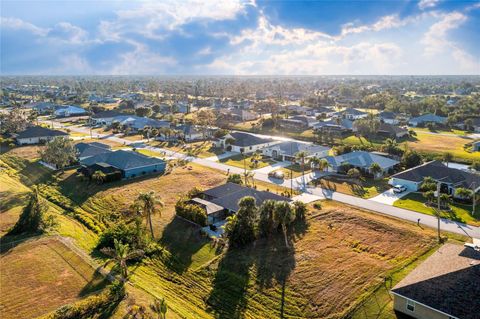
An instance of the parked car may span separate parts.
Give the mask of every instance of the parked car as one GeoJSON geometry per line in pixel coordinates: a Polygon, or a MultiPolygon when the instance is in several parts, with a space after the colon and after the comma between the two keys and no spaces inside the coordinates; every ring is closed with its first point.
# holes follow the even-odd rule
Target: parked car
{"type": "Polygon", "coordinates": [[[401,193],[406,191],[407,190],[405,186],[401,185],[394,185],[392,189],[394,193],[401,193]]]}
{"type": "Polygon", "coordinates": [[[284,179],[284,173],[281,171],[271,171],[273,172],[269,172],[268,176],[271,177],[279,179],[284,179]]]}

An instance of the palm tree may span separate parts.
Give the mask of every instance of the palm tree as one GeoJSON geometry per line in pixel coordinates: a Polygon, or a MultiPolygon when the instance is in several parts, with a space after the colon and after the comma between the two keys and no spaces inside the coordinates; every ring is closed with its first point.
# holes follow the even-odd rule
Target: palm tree
{"type": "Polygon", "coordinates": [[[278,201],[275,205],[274,216],[273,216],[276,223],[282,226],[282,228],[284,235],[285,243],[287,248],[289,247],[287,237],[287,227],[294,221],[295,217],[295,212],[292,208],[288,202],[282,201],[278,201]]]}
{"type": "Polygon", "coordinates": [[[128,244],[123,244],[115,238],[114,243],[114,248],[108,247],[101,248],[101,252],[108,256],[112,258],[109,262],[113,260],[120,269],[122,277],[124,281],[128,278],[128,272],[127,261],[136,258],[140,257],[144,255],[144,250],[135,250],[131,251],[128,244]]]}
{"type": "Polygon", "coordinates": [[[315,157],[311,157],[308,162],[314,170],[319,168],[319,165],[321,160],[318,158],[314,156],[315,157]]]}
{"type": "Polygon", "coordinates": [[[256,152],[251,156],[251,167],[256,168],[258,167],[258,163],[261,159],[262,158],[261,154],[260,154],[256,152]]]}
{"type": "Polygon", "coordinates": [[[154,190],[147,193],[140,193],[135,201],[137,207],[140,207],[141,211],[147,218],[147,222],[150,229],[152,238],[154,238],[153,226],[151,216],[157,212],[161,212],[157,208],[156,206],[163,207],[163,203],[158,199],[156,198],[154,190]]]}
{"type": "Polygon", "coordinates": [[[449,161],[450,163],[453,159],[453,157],[452,153],[448,152],[445,152],[442,157],[444,162],[446,162],[447,168],[449,164],[449,161]]]}
{"type": "Polygon", "coordinates": [[[382,169],[378,163],[375,162],[371,164],[370,168],[370,172],[374,175],[374,179],[378,177],[377,176],[382,172],[382,169]]]}
{"type": "Polygon", "coordinates": [[[328,169],[328,167],[331,167],[330,163],[325,159],[321,159],[319,163],[319,169],[322,171],[324,171],[328,169]]]}
{"type": "Polygon", "coordinates": [[[157,298],[156,298],[153,303],[153,304],[150,305],[151,310],[156,314],[158,315],[158,319],[166,319],[166,314],[168,309],[167,304],[164,298],[161,299],[157,298]]]}
{"type": "Polygon", "coordinates": [[[305,170],[305,161],[307,157],[308,154],[304,151],[301,151],[295,154],[295,158],[301,162],[302,174],[302,178],[305,188],[305,180],[304,176],[305,170]]]}
{"type": "Polygon", "coordinates": [[[456,188],[455,191],[455,195],[460,198],[467,199],[471,199],[473,194],[473,191],[467,188],[462,188],[462,187],[460,188],[456,188]]]}
{"type": "Polygon", "coordinates": [[[452,200],[452,197],[448,194],[443,193],[443,194],[440,195],[440,202],[444,209],[447,209],[450,202],[451,204],[452,200]]]}
{"type": "Polygon", "coordinates": [[[426,199],[428,204],[429,204],[433,203],[434,198],[435,200],[435,195],[434,191],[431,190],[423,193],[423,197],[426,199]]]}
{"type": "Polygon", "coordinates": [[[105,182],[106,178],[106,174],[99,170],[96,170],[92,175],[92,180],[94,180],[97,184],[101,184],[105,182]]]}

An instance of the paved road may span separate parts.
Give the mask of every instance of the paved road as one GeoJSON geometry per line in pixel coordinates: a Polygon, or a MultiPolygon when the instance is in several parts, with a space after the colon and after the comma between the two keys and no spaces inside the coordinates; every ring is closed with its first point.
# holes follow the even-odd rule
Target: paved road
{"type": "MultiPolygon", "coordinates": [[[[328,174],[323,172],[315,172],[305,175],[305,179],[301,176],[292,180],[280,180],[269,177],[266,173],[255,172],[254,179],[290,188],[292,185],[295,190],[322,198],[330,199],[361,208],[416,223],[420,218],[420,224],[432,228],[437,228],[437,218],[433,216],[427,215],[378,202],[357,197],[317,187],[305,187],[309,181],[328,174]]],[[[169,150],[149,146],[145,146],[147,149],[172,157],[185,159],[204,166],[232,173],[243,174],[244,169],[227,165],[206,159],[193,157],[169,150]]],[[[480,227],[472,226],[446,219],[441,219],[441,229],[450,232],[477,238],[480,238],[480,227]]],[[[137,141],[133,142],[113,135],[101,134],[95,134],[103,138],[126,144],[136,144],[141,145],[142,141],[137,141]]],[[[70,131],[84,132],[89,132],[89,129],[69,126],[70,131]]],[[[56,122],[55,127],[62,127],[61,123],[56,122]]]]}

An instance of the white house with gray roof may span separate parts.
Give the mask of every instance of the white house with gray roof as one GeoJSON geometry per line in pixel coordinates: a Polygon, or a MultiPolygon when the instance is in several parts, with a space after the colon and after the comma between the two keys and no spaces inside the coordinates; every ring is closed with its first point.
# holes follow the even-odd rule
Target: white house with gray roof
{"type": "Polygon", "coordinates": [[[251,153],[262,150],[267,147],[280,143],[281,141],[259,135],[249,133],[241,132],[232,132],[219,139],[217,139],[214,143],[216,147],[224,148],[229,151],[240,153],[251,153]]]}
{"type": "Polygon", "coordinates": [[[382,171],[375,177],[383,176],[389,173],[393,172],[394,168],[399,164],[399,161],[394,160],[390,158],[364,151],[356,151],[336,156],[328,156],[325,158],[329,164],[328,170],[332,172],[343,173],[345,167],[351,168],[352,167],[356,168],[362,171],[371,173],[371,167],[373,163],[377,163],[380,167],[382,171]]]}
{"type": "Polygon", "coordinates": [[[304,152],[308,154],[307,158],[315,157],[322,158],[328,156],[329,152],[331,148],[311,143],[294,141],[286,141],[263,149],[262,151],[263,155],[270,157],[277,160],[286,161],[292,161],[295,159],[295,155],[300,152],[304,152]]]}

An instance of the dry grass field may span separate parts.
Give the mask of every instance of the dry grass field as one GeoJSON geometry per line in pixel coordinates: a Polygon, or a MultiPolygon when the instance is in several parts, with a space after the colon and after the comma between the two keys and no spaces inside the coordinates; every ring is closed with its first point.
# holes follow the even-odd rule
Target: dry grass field
{"type": "Polygon", "coordinates": [[[3,319],[33,318],[55,309],[62,305],[71,303],[90,293],[97,291],[103,288],[105,284],[104,278],[95,273],[94,269],[59,240],[52,238],[44,238],[39,240],[33,240],[20,244],[1,254],[0,261],[2,268],[0,275],[0,284],[2,292],[0,296],[0,310],[3,319]]]}

